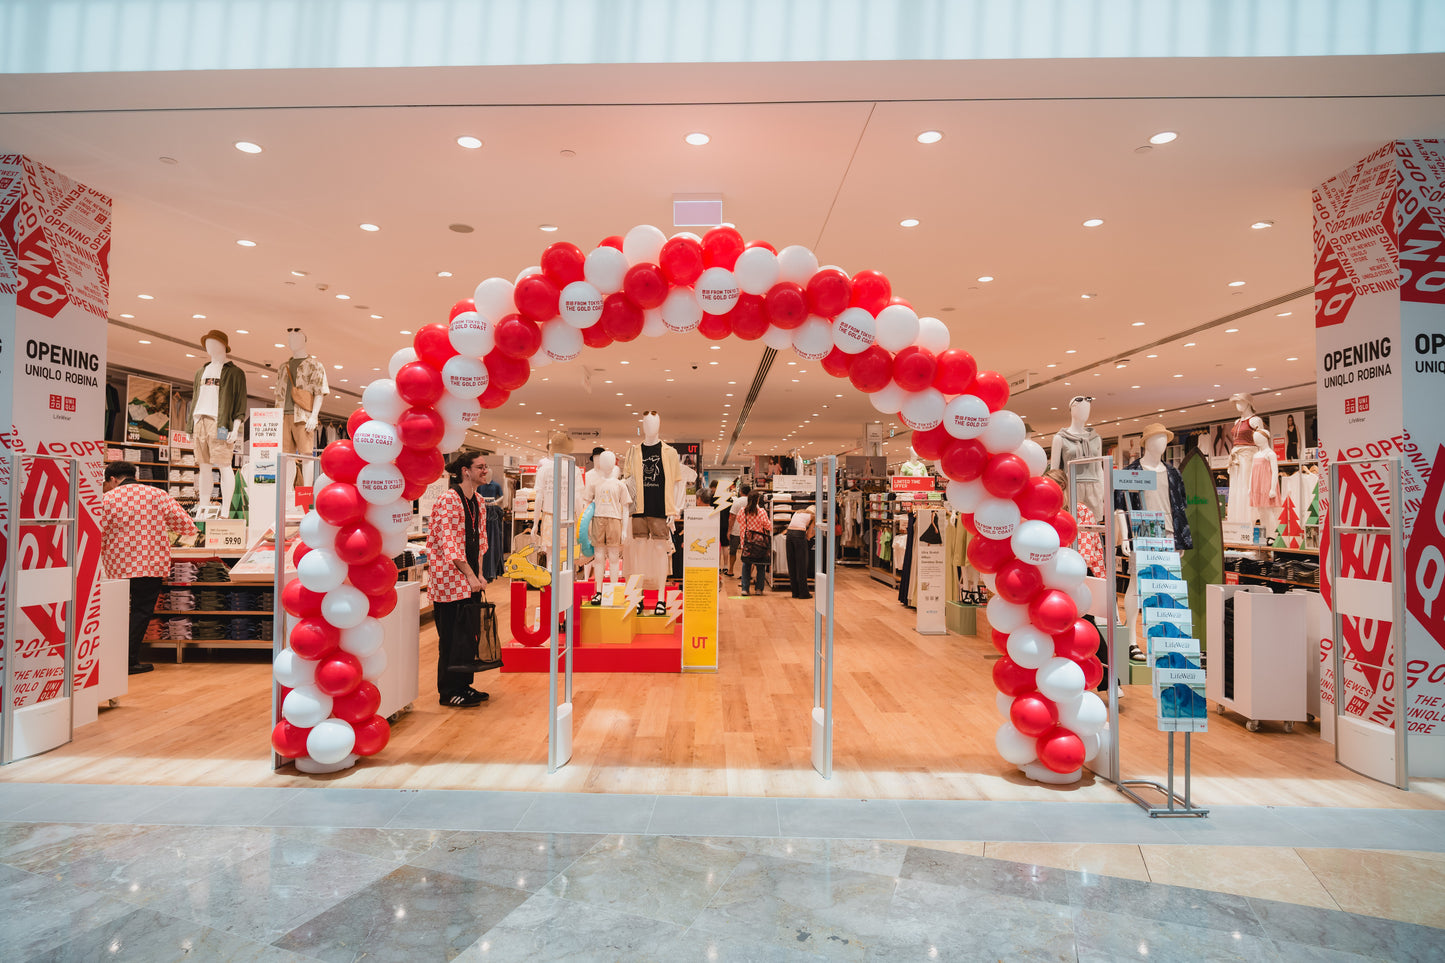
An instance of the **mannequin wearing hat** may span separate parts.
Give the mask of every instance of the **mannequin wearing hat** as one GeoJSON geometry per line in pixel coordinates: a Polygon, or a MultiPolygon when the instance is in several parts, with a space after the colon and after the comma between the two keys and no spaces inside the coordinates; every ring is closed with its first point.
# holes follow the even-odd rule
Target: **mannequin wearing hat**
{"type": "Polygon", "coordinates": [[[1250,486],[1256,454],[1262,450],[1272,452],[1272,440],[1261,418],[1256,415],[1249,393],[1239,392],[1230,397],[1240,415],[1231,429],[1229,463],[1229,494],[1225,521],[1249,523],[1256,519],[1251,504],[1250,486]]]}
{"type": "MultiPolygon", "coordinates": [[[[1067,472],[1069,463],[1078,459],[1093,458],[1102,456],[1102,438],[1087,423],[1090,417],[1092,397],[1076,396],[1070,402],[1070,424],[1054,435],[1050,456],[1050,467],[1067,472]]],[[[1092,462],[1079,465],[1075,471],[1076,491],[1079,499],[1099,518],[1104,517],[1102,463],[1092,462]]]]}
{"type": "MultiPolygon", "coordinates": [[[[553,534],[553,504],[554,468],[551,455],[573,453],[573,443],[570,435],[563,431],[553,431],[549,437],[549,457],[543,459],[537,470],[535,479],[537,518],[533,530],[539,539],[537,557],[541,558],[550,554],[553,534]]],[[[576,518],[581,508],[581,489],[577,466],[573,463],[570,467],[570,477],[564,481],[561,502],[564,506],[570,502],[569,520],[576,518]]]]}
{"type": "Polygon", "coordinates": [[[1156,473],[1157,483],[1154,491],[1116,491],[1114,495],[1116,520],[1119,526],[1117,542],[1126,554],[1130,554],[1128,516],[1131,511],[1160,512],[1164,518],[1166,531],[1174,540],[1177,551],[1192,548],[1192,535],[1188,524],[1186,511],[1187,505],[1182,476],[1176,468],[1163,462],[1162,455],[1175,435],[1160,423],[1153,423],[1145,427],[1142,437],[1143,451],[1139,458],[1125,466],[1126,470],[1152,472],[1156,473]]]}
{"type": "Polygon", "coordinates": [[[211,467],[219,467],[221,476],[222,516],[228,515],[235,488],[235,478],[232,462],[235,443],[240,440],[241,427],[246,415],[247,391],[245,373],[229,359],[229,340],[224,332],[212,329],[199,340],[210,360],[196,373],[194,380],[191,430],[198,472],[197,487],[198,500],[196,512],[198,516],[211,504],[212,482],[211,467]]]}
{"type": "MultiPolygon", "coordinates": [[[[288,344],[292,356],[279,368],[275,394],[275,406],[283,409],[282,452],[309,455],[315,454],[315,435],[321,406],[329,388],[323,365],[309,354],[307,338],[301,328],[290,328],[288,332],[288,344]]],[[[295,484],[310,483],[314,474],[314,462],[297,460],[295,484]]]]}

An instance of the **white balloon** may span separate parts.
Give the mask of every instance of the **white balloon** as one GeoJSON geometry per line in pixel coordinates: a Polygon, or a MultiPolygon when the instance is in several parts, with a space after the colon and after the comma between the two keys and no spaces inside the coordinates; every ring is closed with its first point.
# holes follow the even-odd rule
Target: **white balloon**
{"type": "Polygon", "coordinates": [[[1084,763],[1090,763],[1096,758],[1103,745],[1103,738],[1107,733],[1099,732],[1097,733],[1079,734],[1080,739],[1084,746],[1084,763]]]}
{"type": "MultiPolygon", "coordinates": [[[[435,407],[447,427],[460,426],[469,427],[478,421],[482,409],[476,396],[466,397],[458,397],[447,394],[438,399],[435,407]]],[[[442,450],[449,450],[444,445],[442,450]]]]}
{"type": "Polygon", "coordinates": [[[380,648],[368,656],[360,658],[364,680],[374,682],[378,681],[386,668],[388,660],[385,648],[380,648]]]}
{"type": "Polygon", "coordinates": [[[394,424],[374,419],[359,426],[352,439],[355,452],[363,460],[370,463],[392,462],[401,451],[402,446],[399,434],[394,424]]]}
{"type": "Polygon", "coordinates": [[[621,250],[608,246],[601,246],[588,253],[584,262],[584,276],[586,281],[605,297],[622,289],[625,274],[629,266],[627,257],[621,250]]]}
{"type": "Polygon", "coordinates": [[[372,505],[390,504],[400,497],[405,486],[405,480],[400,469],[390,463],[377,463],[364,465],[358,473],[356,487],[364,499],[372,505]]]}
{"type": "Polygon", "coordinates": [[[1040,763],[1035,762],[1023,765],[1019,768],[1027,778],[1040,783],[1056,785],[1067,785],[1078,781],[1082,774],[1082,769],[1076,769],[1067,773],[1057,773],[1040,763]]]}
{"type": "Polygon", "coordinates": [[[655,338],[668,334],[669,329],[663,318],[661,308],[652,308],[644,310],[644,325],[641,332],[643,336],[655,338]]]}
{"type": "Polygon", "coordinates": [[[273,665],[273,676],[280,685],[290,689],[314,685],[317,662],[302,658],[289,648],[285,648],[275,658],[273,665]]]}
{"type": "Polygon", "coordinates": [[[1050,561],[1040,566],[1040,572],[1045,587],[1068,591],[1075,586],[1082,583],[1088,572],[1087,562],[1079,552],[1071,548],[1061,547],[1050,561]]]}
{"type": "Polygon", "coordinates": [[[331,549],[334,545],[335,539],[338,532],[338,527],[331,525],[323,520],[319,514],[313,509],[306,513],[299,524],[299,534],[304,543],[312,549],[331,549]]]}
{"type": "Polygon", "coordinates": [[[1051,637],[1031,625],[1023,625],[1008,634],[1007,647],[1009,658],[1025,669],[1039,669],[1055,656],[1054,642],[1051,637]]]}
{"type": "Polygon", "coordinates": [[[877,321],[867,310],[857,306],[847,308],[838,315],[833,324],[832,329],[834,345],[845,354],[858,354],[875,342],[877,331],[877,321]]]}
{"type": "Polygon", "coordinates": [[[495,346],[495,332],[493,323],[475,311],[461,313],[451,320],[448,334],[450,343],[461,355],[480,358],[490,352],[495,346]]]}
{"type": "Polygon", "coordinates": [[[909,393],[891,379],[887,385],[875,392],[869,393],[869,399],[875,409],[883,414],[896,414],[901,411],[908,397],[909,393]]]}
{"type": "Polygon", "coordinates": [[[1024,461],[1028,469],[1031,478],[1041,476],[1047,467],[1047,456],[1041,445],[1031,439],[1025,439],[1014,452],[1024,461]]]}
{"type": "MultiPolygon", "coordinates": [[[[539,275],[543,273],[540,265],[534,265],[526,268],[517,274],[513,282],[513,287],[526,277],[534,275],[539,275]]],[[[508,314],[516,310],[514,303],[508,314]]]]}
{"type": "Polygon", "coordinates": [[[792,340],[792,331],[770,324],[761,339],[766,345],[780,351],[791,346],[792,340]]]}
{"type": "Polygon", "coordinates": [[[996,695],[996,706],[1001,716],[1006,720],[1010,719],[1010,713],[1015,697],[999,691],[996,695]]]}
{"type": "Polygon", "coordinates": [[[661,249],[667,239],[665,234],[659,229],[651,225],[640,225],[631,229],[625,236],[623,242],[623,252],[629,265],[641,263],[657,263],[661,249]]]}
{"type": "Polygon", "coordinates": [[[891,304],[882,309],[877,316],[876,322],[877,330],[876,343],[891,352],[895,353],[910,345],[917,337],[919,320],[916,313],[905,305],[891,304]]]}
{"type": "Polygon", "coordinates": [[[984,499],[990,496],[980,480],[976,479],[968,482],[950,481],[947,486],[945,496],[951,507],[960,512],[967,514],[973,514],[984,499]]]}
{"type": "Polygon", "coordinates": [[[1019,508],[1013,500],[990,496],[983,499],[974,511],[974,523],[980,535],[995,539],[1003,539],[1011,537],[1021,518],[1019,508]]]}
{"type": "Polygon", "coordinates": [[[800,358],[810,361],[819,361],[831,352],[833,345],[832,327],[826,319],[816,316],[810,316],[804,323],[792,331],[792,345],[795,352],[800,358]]]}
{"type": "Polygon", "coordinates": [[[737,304],[740,294],[738,282],[732,271],[717,266],[705,269],[697,281],[695,289],[698,302],[704,312],[714,315],[726,314],[737,304]]]}
{"type": "Polygon", "coordinates": [[[296,567],[297,577],[305,588],[313,592],[324,593],[330,592],[344,582],[347,572],[347,565],[329,549],[313,549],[302,558],[296,567]]]}
{"type": "Polygon", "coordinates": [[[340,648],[358,657],[363,658],[378,650],[384,643],[384,629],[379,619],[368,617],[355,627],[340,632],[340,648]]]}
{"type": "Polygon", "coordinates": [[[919,321],[919,331],[913,343],[930,351],[937,355],[947,350],[950,344],[950,336],[947,326],[939,319],[932,317],[921,317],[919,321]]]}
{"type": "Polygon", "coordinates": [[[405,532],[410,526],[414,514],[411,502],[398,498],[389,503],[370,505],[365,513],[365,519],[383,535],[394,532],[405,532]]]}
{"type": "Polygon", "coordinates": [[[327,765],[338,763],[350,755],[355,743],[355,733],[351,725],[344,720],[337,718],[331,718],[318,723],[307,735],[307,754],[316,762],[327,765]]]}
{"type": "Polygon", "coordinates": [[[542,354],[551,361],[564,362],[575,360],[580,354],[584,346],[584,339],[580,329],[559,319],[553,319],[542,326],[542,354]]]}
{"type": "Polygon", "coordinates": [[[483,281],[476,287],[473,300],[477,313],[494,325],[504,317],[515,312],[514,293],[514,284],[502,278],[492,277],[483,281]]]}
{"type": "Polygon", "coordinates": [[[363,391],[362,406],[372,419],[394,424],[410,405],[398,394],[395,383],[391,378],[373,380],[363,391]]]}
{"type": "Polygon", "coordinates": [[[321,607],[321,614],[326,621],[340,629],[352,628],[360,624],[369,614],[369,601],[366,595],[354,586],[344,584],[327,592],[323,597],[321,607]]]}
{"type": "Polygon", "coordinates": [[[1092,591],[1087,584],[1081,582],[1066,591],[1074,601],[1080,614],[1087,613],[1092,605],[1093,599],[1092,591]]]}
{"type": "Polygon", "coordinates": [[[733,268],[734,275],[742,292],[754,295],[764,295],[778,282],[780,271],[778,256],[764,247],[746,248],[739,256],[733,268]]]}
{"type": "Polygon", "coordinates": [[[1010,602],[999,595],[994,595],[986,605],[986,615],[991,628],[1005,634],[1010,634],[1028,623],[1029,617],[1027,606],[1010,602]]]}
{"type": "Polygon", "coordinates": [[[1043,566],[1054,558],[1059,549],[1059,541],[1058,532],[1049,523],[1038,520],[1026,520],[1019,523],[1011,535],[1011,547],[1016,557],[1030,565],[1043,566]]]}
{"type": "Polygon", "coordinates": [[[1022,419],[1012,411],[1000,410],[991,415],[988,427],[978,437],[986,449],[992,454],[1012,453],[1022,444],[1026,435],[1026,428],[1022,419]]]}
{"type": "Polygon", "coordinates": [[[995,742],[998,753],[1007,761],[1015,765],[1025,765],[1037,759],[1035,738],[1027,736],[1020,732],[1009,722],[1005,722],[996,733],[995,742]]]}
{"type": "Polygon", "coordinates": [[[441,370],[441,376],[447,393],[457,398],[466,399],[474,399],[486,389],[489,383],[489,374],[487,368],[479,358],[459,354],[447,359],[441,370]]]}
{"type": "Polygon", "coordinates": [[[945,407],[944,422],[945,430],[952,438],[967,439],[977,438],[988,427],[990,420],[990,413],[985,402],[975,395],[963,394],[949,401],[945,407]]]}
{"type": "Polygon", "coordinates": [[[405,552],[408,547],[408,539],[406,531],[385,533],[382,537],[382,553],[385,557],[392,558],[405,552]]]}
{"type": "Polygon", "coordinates": [[[418,360],[418,355],[413,347],[405,347],[395,352],[391,357],[388,364],[389,376],[394,379],[400,368],[407,364],[418,360]]]}
{"type": "Polygon", "coordinates": [[[692,289],[685,287],[674,287],[668,293],[661,307],[661,315],[664,323],[669,331],[683,333],[695,330],[701,321],[703,310],[698,302],[692,289]]]}
{"type": "MultiPolygon", "coordinates": [[[[587,281],[574,281],[564,287],[560,293],[559,304],[559,311],[562,321],[574,328],[580,330],[590,327],[601,319],[604,296],[597,287],[587,281]]],[[[615,249],[605,248],[616,253],[615,249]]]]}
{"type": "Polygon", "coordinates": [[[996,573],[979,573],[979,580],[988,588],[989,592],[996,592],[996,573]]]}
{"type": "Polygon", "coordinates": [[[528,359],[533,369],[543,368],[555,362],[552,358],[539,348],[538,352],[528,359]]]}
{"type": "Polygon", "coordinates": [[[912,393],[905,400],[901,412],[904,422],[910,429],[922,431],[938,427],[944,421],[945,401],[943,394],[936,388],[928,387],[912,393]]]}
{"type": "Polygon", "coordinates": [[[1077,697],[1085,689],[1085,678],[1082,668],[1070,658],[1054,657],[1037,670],[1036,683],[1038,690],[1041,694],[1057,703],[1061,703],[1077,697]]]}
{"type": "Polygon", "coordinates": [[[295,727],[306,729],[312,728],[327,718],[332,711],[333,699],[312,684],[293,688],[285,697],[282,708],[282,716],[295,727]]]}
{"type": "Polygon", "coordinates": [[[312,484],[313,492],[313,497],[320,492],[331,483],[331,479],[323,472],[317,472],[312,484]]]}
{"type": "Polygon", "coordinates": [[[1083,691],[1078,697],[1058,704],[1059,723],[1081,737],[1099,733],[1108,721],[1108,707],[1095,692],[1083,691]]]}
{"type": "Polygon", "coordinates": [[[454,451],[460,448],[465,439],[467,428],[461,425],[446,428],[441,440],[438,445],[439,450],[446,452],[454,451]]]}
{"type": "Polygon", "coordinates": [[[811,250],[801,245],[791,245],[782,249],[777,256],[779,271],[778,281],[790,281],[806,287],[809,281],[819,270],[819,265],[816,257],[811,250]]]}

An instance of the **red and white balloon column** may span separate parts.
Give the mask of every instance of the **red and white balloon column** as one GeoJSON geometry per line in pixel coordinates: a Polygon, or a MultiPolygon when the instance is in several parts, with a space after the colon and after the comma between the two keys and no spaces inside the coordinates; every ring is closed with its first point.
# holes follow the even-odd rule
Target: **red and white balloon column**
{"type": "Polygon", "coordinates": [[[913,431],[914,448],[951,478],[947,497],[976,535],[968,557],[999,593],[987,607],[995,643],[1005,654],[995,672],[1006,721],[996,735],[1000,754],[1034,778],[1067,782],[1099,749],[1104,703],[1087,690],[1100,676],[1092,626],[1077,619],[1089,603],[1083,559],[1069,548],[1075,529],[1057,486],[1041,477],[1046,458],[1017,415],[1005,410],[1009,385],[996,371],[980,371],[967,351],[950,346],[950,332],[940,320],[919,316],[880,272],[823,267],[806,247],[747,242],[732,226],[668,237],[655,226],[641,225],[586,252],[568,242],[555,243],[513,281],[489,277],[452,309],[448,324],[428,324],[390,361],[390,378],[372,382],[350,424],[353,440],[332,443],[323,454],[315,508],[303,522],[304,555],[282,601],[295,620],[275,676],[288,691],[272,745],[306,769],[341,768],[384,747],[389,730],[375,713],[375,680],[384,663],[378,620],[396,603],[390,557],[403,551],[410,502],[442,471],[442,452],[456,449],[482,409],[502,406],[538,366],[575,360],[584,348],[696,330],[711,341],[733,336],[795,353],[866,393],[877,410],[896,415],[913,431]]]}

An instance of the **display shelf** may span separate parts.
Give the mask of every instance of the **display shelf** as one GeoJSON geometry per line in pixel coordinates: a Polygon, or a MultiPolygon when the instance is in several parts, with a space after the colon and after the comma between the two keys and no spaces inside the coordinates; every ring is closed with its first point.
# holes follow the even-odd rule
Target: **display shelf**
{"type": "Polygon", "coordinates": [[[1236,543],[1225,543],[1223,547],[1227,550],[1250,551],[1267,551],[1275,553],[1291,554],[1316,557],[1320,554],[1318,549],[1296,549],[1277,547],[1266,544],[1236,543]]]}
{"type": "MultiPolygon", "coordinates": [[[[271,610],[233,610],[229,609],[209,610],[194,609],[190,610],[158,610],[153,613],[158,616],[164,615],[169,616],[271,616],[275,613],[271,610]]],[[[243,585],[248,583],[224,583],[230,585],[243,585]]]]}
{"type": "MultiPolygon", "coordinates": [[[[177,639],[161,638],[147,640],[146,644],[160,648],[174,647],[176,663],[184,662],[184,652],[187,647],[208,648],[271,648],[271,639],[240,640],[220,639],[177,639]]],[[[273,618],[274,610],[238,609],[189,609],[179,610],[157,608],[153,616],[163,621],[174,619],[190,619],[273,618]]],[[[182,582],[167,578],[163,583],[165,591],[192,589],[221,589],[228,588],[249,591],[268,590],[272,583],[269,577],[264,581],[247,581],[239,580],[182,582]]],[[[246,553],[238,551],[227,552],[200,548],[173,548],[169,551],[172,561],[202,562],[209,560],[219,560],[231,566],[246,553]]]]}

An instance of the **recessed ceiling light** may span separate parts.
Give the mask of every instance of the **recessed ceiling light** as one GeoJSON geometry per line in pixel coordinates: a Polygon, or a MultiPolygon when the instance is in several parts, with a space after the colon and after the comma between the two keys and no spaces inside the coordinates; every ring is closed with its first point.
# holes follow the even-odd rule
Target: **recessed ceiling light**
{"type": "Polygon", "coordinates": [[[132,314],[125,313],[118,316],[124,319],[133,319],[135,316],[132,314]]]}
{"type": "Polygon", "coordinates": [[[1258,369],[1255,367],[1247,367],[1245,370],[1248,372],[1254,372],[1258,369]]]}
{"type": "Polygon", "coordinates": [[[1132,384],[1131,389],[1138,389],[1142,386],[1138,385],[1133,385],[1132,384]]]}
{"type": "Polygon", "coordinates": [[[710,143],[710,136],[702,132],[692,132],[685,135],[684,140],[689,144],[695,146],[701,146],[710,143]]]}
{"type": "Polygon", "coordinates": [[[977,278],[978,281],[982,283],[986,283],[990,282],[994,280],[994,276],[985,275],[977,278]]]}
{"type": "Polygon", "coordinates": [[[1172,376],[1175,378],[1181,378],[1183,377],[1182,373],[1177,373],[1172,376]]]}
{"type": "Polygon", "coordinates": [[[383,319],[383,316],[376,314],[371,314],[370,317],[372,319],[376,319],[378,320],[383,319]]]}
{"type": "Polygon", "coordinates": [[[154,300],[154,296],[149,294],[140,294],[136,296],[143,300],[154,300]]]}
{"type": "Polygon", "coordinates": [[[292,276],[299,277],[304,277],[308,275],[309,272],[292,270],[290,273],[292,276]]]}
{"type": "Polygon", "coordinates": [[[278,348],[284,348],[287,346],[281,343],[275,343],[274,342],[273,347],[278,348]]]}
{"type": "Polygon", "coordinates": [[[721,350],[721,346],[717,345],[711,345],[709,350],[721,350]]]}
{"type": "Polygon", "coordinates": [[[1225,329],[1225,333],[1236,333],[1240,330],[1237,328],[1228,328],[1230,329],[1225,329]]]}
{"type": "Polygon", "coordinates": [[[467,135],[457,137],[456,142],[459,146],[468,149],[477,149],[483,146],[483,142],[479,139],[473,136],[467,135]]]}
{"type": "Polygon", "coordinates": [[[194,354],[190,353],[186,353],[185,357],[189,358],[193,358],[196,357],[194,354]]]}
{"type": "Polygon", "coordinates": [[[192,315],[192,319],[206,319],[207,315],[198,313],[192,315]]]}
{"type": "Polygon", "coordinates": [[[350,300],[350,296],[346,294],[338,294],[334,297],[339,300],[350,300]]]}
{"type": "Polygon", "coordinates": [[[1090,218],[1083,221],[1083,226],[1090,228],[1101,226],[1104,224],[1104,219],[1095,217],[1097,218],[1090,218]]]}
{"type": "Polygon", "coordinates": [[[616,396],[622,396],[623,394],[623,392],[616,392],[616,396]]]}
{"type": "Polygon", "coordinates": [[[406,336],[412,335],[412,331],[408,330],[399,330],[399,334],[406,336]]]}
{"type": "Polygon", "coordinates": [[[448,271],[437,271],[437,277],[442,278],[448,278],[453,276],[452,272],[448,271]]]}
{"type": "Polygon", "coordinates": [[[1228,282],[1228,286],[1233,287],[1239,287],[1244,286],[1246,282],[1241,280],[1237,280],[1228,282]]]}
{"type": "Polygon", "coordinates": [[[1057,367],[1057,363],[1051,363],[1046,365],[1046,368],[1053,368],[1057,367]]]}
{"type": "Polygon", "coordinates": [[[944,136],[942,132],[935,130],[925,130],[917,135],[916,139],[918,143],[927,144],[931,144],[939,142],[944,136]]]}
{"type": "Polygon", "coordinates": [[[1275,225],[1273,220],[1261,220],[1255,222],[1250,225],[1252,229],[1257,230],[1267,229],[1275,225]]]}
{"type": "Polygon", "coordinates": [[[1127,362],[1121,362],[1116,364],[1116,370],[1123,369],[1127,367],[1127,362]]]}
{"type": "Polygon", "coordinates": [[[369,232],[376,232],[380,230],[379,226],[371,223],[363,223],[359,225],[361,230],[369,232]]]}
{"type": "Polygon", "coordinates": [[[1076,353],[1076,349],[1068,349],[1064,352],[1067,354],[1072,354],[1076,353]]]}
{"type": "Polygon", "coordinates": [[[672,382],[676,380],[673,378],[668,378],[664,380],[667,382],[672,382]]]}
{"type": "Polygon", "coordinates": [[[715,360],[708,362],[709,365],[713,365],[714,366],[719,364],[719,362],[715,360]]]}
{"type": "Polygon", "coordinates": [[[1297,357],[1287,357],[1285,360],[1288,362],[1298,361],[1300,359],[1297,357]]]}
{"type": "Polygon", "coordinates": [[[1158,357],[1157,353],[1153,353],[1146,355],[1146,357],[1152,359],[1152,358],[1156,358],[1158,357]]]}
{"type": "Polygon", "coordinates": [[[1098,296],[1094,293],[1085,293],[1080,295],[1082,299],[1093,299],[1098,296]]]}
{"type": "Polygon", "coordinates": [[[542,224],[538,226],[541,231],[550,233],[558,230],[558,226],[551,224],[542,224]]]}
{"type": "Polygon", "coordinates": [[[1149,139],[1150,144],[1161,145],[1169,143],[1175,140],[1178,136],[1176,132],[1172,131],[1163,131],[1152,135],[1149,139]]]}
{"type": "Polygon", "coordinates": [[[901,227],[910,228],[918,226],[920,222],[917,218],[905,218],[899,222],[901,227]]]}
{"type": "Polygon", "coordinates": [[[262,147],[252,142],[246,141],[239,141],[234,143],[234,148],[242,152],[250,154],[257,154],[262,152],[262,147]]]}
{"type": "Polygon", "coordinates": [[[1292,311],[1285,311],[1277,314],[1276,317],[1287,317],[1292,315],[1292,311]]]}
{"type": "Polygon", "coordinates": [[[334,364],[333,367],[336,370],[341,370],[343,366],[339,364],[334,364]]]}
{"type": "Polygon", "coordinates": [[[1185,347],[1192,347],[1197,345],[1197,343],[1195,342],[1188,342],[1183,345],[1185,347]]]}
{"type": "Polygon", "coordinates": [[[235,242],[239,246],[251,248],[257,246],[256,242],[246,239],[239,239],[235,242]]]}
{"type": "Polygon", "coordinates": [[[143,344],[147,344],[147,345],[152,343],[152,341],[144,339],[138,339],[138,343],[143,344]]]}

